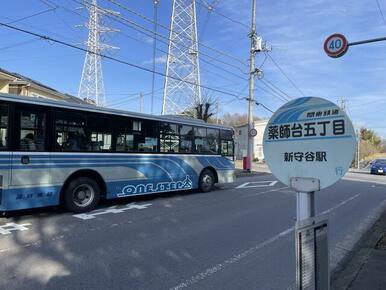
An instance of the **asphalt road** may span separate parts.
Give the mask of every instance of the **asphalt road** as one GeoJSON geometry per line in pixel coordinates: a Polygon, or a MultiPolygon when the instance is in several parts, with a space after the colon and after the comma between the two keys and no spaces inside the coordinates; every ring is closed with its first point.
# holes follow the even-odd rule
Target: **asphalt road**
{"type": "MultiPolygon", "coordinates": [[[[269,174],[259,176],[238,178],[236,183],[222,186],[210,193],[189,193],[167,194],[129,199],[106,203],[90,214],[77,216],[58,210],[49,209],[20,213],[10,218],[0,218],[0,289],[227,289],[290,289],[294,287],[295,273],[295,252],[293,227],[296,215],[295,194],[269,174]]],[[[348,252],[356,241],[386,205],[386,176],[372,176],[364,174],[348,174],[346,178],[330,188],[316,194],[316,214],[326,213],[329,217],[330,264],[334,267],[348,252]]]]}

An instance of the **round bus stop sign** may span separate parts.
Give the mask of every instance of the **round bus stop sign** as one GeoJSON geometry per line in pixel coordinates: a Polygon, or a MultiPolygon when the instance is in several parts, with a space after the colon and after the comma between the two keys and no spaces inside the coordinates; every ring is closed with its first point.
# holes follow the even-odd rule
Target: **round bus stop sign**
{"type": "Polygon", "coordinates": [[[339,180],[347,171],[353,160],[356,147],[356,136],[351,122],[343,110],[330,101],[316,97],[305,97],[290,101],[277,110],[270,119],[265,130],[263,140],[263,147],[265,158],[271,171],[280,181],[289,186],[292,178],[315,178],[320,180],[320,189],[326,188],[339,180]]]}
{"type": "Polygon", "coordinates": [[[348,42],[345,36],[341,34],[334,34],[332,35],[331,35],[325,40],[324,45],[324,50],[328,56],[332,57],[333,58],[337,58],[342,56],[347,52],[348,48],[348,42]]]}
{"type": "Polygon", "coordinates": [[[255,137],[257,134],[257,130],[254,128],[252,128],[249,132],[249,133],[251,137],[255,137]]]}

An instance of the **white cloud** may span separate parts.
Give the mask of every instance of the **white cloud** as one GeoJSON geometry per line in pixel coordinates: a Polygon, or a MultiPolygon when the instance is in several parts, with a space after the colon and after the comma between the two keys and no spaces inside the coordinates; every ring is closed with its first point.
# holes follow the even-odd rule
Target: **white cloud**
{"type": "MultiPolygon", "coordinates": [[[[162,64],[166,63],[167,59],[167,55],[166,54],[155,58],[155,63],[158,64],[162,64]]],[[[153,63],[153,58],[146,60],[141,63],[144,65],[154,64],[153,63]]]]}

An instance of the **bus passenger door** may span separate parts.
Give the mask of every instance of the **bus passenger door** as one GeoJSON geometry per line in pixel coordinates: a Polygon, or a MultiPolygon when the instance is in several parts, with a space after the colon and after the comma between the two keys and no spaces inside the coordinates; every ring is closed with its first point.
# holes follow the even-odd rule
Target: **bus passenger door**
{"type": "Polygon", "coordinates": [[[11,161],[12,165],[11,180],[10,185],[15,188],[19,188],[18,193],[22,193],[24,199],[26,195],[30,198],[39,197],[47,193],[42,188],[48,186],[51,182],[50,166],[51,160],[51,154],[47,152],[48,146],[47,138],[48,134],[47,130],[48,118],[48,112],[44,108],[31,105],[18,105],[15,109],[15,118],[14,145],[18,150],[12,153],[11,161]]]}
{"type": "Polygon", "coordinates": [[[9,127],[10,123],[9,118],[9,104],[1,102],[0,107],[0,164],[1,162],[0,169],[0,209],[4,209],[4,204],[5,194],[2,192],[7,189],[10,179],[10,161],[11,156],[10,149],[9,127]]]}

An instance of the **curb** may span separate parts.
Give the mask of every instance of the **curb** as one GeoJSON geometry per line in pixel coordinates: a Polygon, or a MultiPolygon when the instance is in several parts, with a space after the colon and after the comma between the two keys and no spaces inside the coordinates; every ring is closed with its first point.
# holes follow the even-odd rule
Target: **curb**
{"type": "Polygon", "coordinates": [[[377,250],[375,247],[381,236],[386,230],[386,203],[384,203],[379,209],[380,212],[375,220],[359,239],[352,249],[339,263],[331,273],[331,289],[349,289],[353,285],[360,272],[370,258],[377,250]]]}
{"type": "Polygon", "coordinates": [[[241,177],[249,177],[263,175],[268,174],[265,172],[261,172],[253,171],[249,172],[241,170],[236,170],[235,174],[236,178],[241,177]]]}

